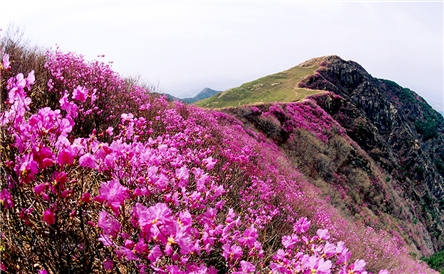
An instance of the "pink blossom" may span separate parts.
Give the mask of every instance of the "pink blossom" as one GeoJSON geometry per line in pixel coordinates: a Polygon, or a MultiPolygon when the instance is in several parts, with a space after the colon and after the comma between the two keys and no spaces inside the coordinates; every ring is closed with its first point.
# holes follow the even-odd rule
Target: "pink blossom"
{"type": "Polygon", "coordinates": [[[351,256],[351,251],[350,253],[347,247],[346,249],[344,242],[340,241],[341,242],[338,242],[336,250],[338,257],[336,264],[340,265],[341,264],[347,264],[351,256]]]}
{"type": "Polygon", "coordinates": [[[323,248],[322,252],[325,256],[326,258],[330,258],[336,255],[336,245],[331,243],[327,242],[323,248]]]}
{"type": "Polygon", "coordinates": [[[139,259],[132,251],[132,250],[122,246],[117,250],[115,250],[117,254],[123,255],[124,256],[126,260],[139,260],[139,259]]]}
{"type": "Polygon", "coordinates": [[[26,79],[26,87],[28,90],[29,92],[31,89],[31,85],[34,85],[35,81],[35,79],[34,70],[32,70],[28,75],[26,79]]]}
{"type": "Polygon", "coordinates": [[[20,173],[22,179],[25,183],[29,183],[34,177],[34,176],[38,171],[38,166],[36,162],[33,158],[32,154],[27,154],[21,158],[21,164],[19,170],[19,175],[20,173]]]}
{"type": "Polygon", "coordinates": [[[53,164],[53,160],[52,159],[54,155],[51,149],[45,146],[41,148],[39,147],[33,149],[34,159],[39,165],[40,168],[46,168],[52,165],[53,164]]]}
{"type": "Polygon", "coordinates": [[[45,190],[45,189],[47,185],[47,183],[42,183],[40,184],[35,186],[33,189],[36,194],[41,194],[42,191],[45,190]]]}
{"type": "Polygon", "coordinates": [[[49,209],[46,209],[48,210],[44,211],[42,219],[49,225],[51,225],[55,223],[55,217],[53,212],[49,209]]]}
{"type": "Polygon", "coordinates": [[[189,172],[187,167],[185,166],[184,166],[179,169],[176,169],[175,174],[176,172],[176,177],[179,181],[178,185],[179,187],[183,187],[187,185],[189,177],[189,172]]]}
{"type": "Polygon", "coordinates": [[[101,234],[99,238],[98,237],[98,241],[99,241],[105,246],[110,246],[114,245],[113,241],[111,240],[110,236],[102,234],[101,234]]]}
{"type": "Polygon", "coordinates": [[[118,179],[115,179],[110,181],[102,183],[99,192],[101,194],[93,199],[100,202],[105,202],[109,204],[113,210],[116,215],[117,215],[119,211],[119,207],[124,204],[125,200],[130,197],[128,190],[128,188],[121,185],[118,179]]]}
{"type": "Polygon", "coordinates": [[[88,94],[87,95],[88,91],[83,87],[79,86],[75,89],[74,89],[72,97],[77,100],[83,102],[85,102],[87,98],[88,94]]]}
{"type": "Polygon", "coordinates": [[[114,264],[113,263],[108,257],[103,263],[103,265],[105,269],[105,270],[110,271],[114,270],[113,269],[114,264]]]}
{"type": "Polygon", "coordinates": [[[202,162],[205,166],[207,169],[208,170],[212,170],[217,162],[217,160],[212,158],[213,157],[209,157],[205,159],[202,162]]]}
{"type": "Polygon", "coordinates": [[[84,203],[89,203],[91,200],[91,196],[89,192],[86,192],[82,194],[81,201],[86,202],[84,203]]]}
{"type": "Polygon", "coordinates": [[[113,127],[109,127],[106,129],[106,133],[110,136],[114,135],[113,134],[113,127]]]}
{"type": "Polygon", "coordinates": [[[59,100],[60,106],[61,109],[66,111],[68,115],[72,117],[72,118],[76,118],[78,115],[78,108],[76,104],[68,100],[68,95],[66,92],[63,97],[59,100]]]}
{"type": "Polygon", "coordinates": [[[158,203],[148,208],[138,203],[137,203],[134,209],[134,211],[138,219],[138,222],[143,232],[149,232],[153,225],[160,225],[164,224],[168,221],[171,216],[171,211],[166,204],[162,203],[158,203]]]}
{"type": "Polygon", "coordinates": [[[109,235],[115,237],[120,230],[121,226],[120,222],[115,219],[105,211],[101,211],[99,214],[98,225],[104,231],[105,235],[109,235]]]}
{"type": "Polygon", "coordinates": [[[155,245],[149,252],[148,258],[152,263],[156,263],[158,259],[162,256],[163,256],[163,254],[159,246],[160,245],[155,245]]]}
{"type": "Polygon", "coordinates": [[[2,189],[0,192],[0,205],[4,205],[6,209],[11,208],[15,207],[14,206],[14,201],[11,195],[8,191],[7,189],[2,189]]]}
{"type": "Polygon", "coordinates": [[[323,274],[327,274],[331,273],[331,268],[332,264],[330,260],[325,261],[323,258],[319,258],[315,256],[311,256],[305,255],[303,259],[302,260],[302,264],[303,268],[304,268],[311,271],[311,273],[323,274]]]}
{"type": "Polygon", "coordinates": [[[294,225],[294,231],[299,234],[305,233],[309,229],[310,225],[310,221],[305,217],[301,217],[294,225]]]}
{"type": "Polygon", "coordinates": [[[145,242],[143,238],[139,239],[139,242],[135,245],[134,249],[138,254],[142,254],[148,251],[148,246],[145,242]]]}
{"type": "Polygon", "coordinates": [[[192,242],[191,241],[190,236],[187,232],[185,227],[181,224],[174,222],[173,225],[166,227],[165,232],[163,232],[169,234],[168,241],[168,245],[178,244],[180,248],[180,253],[181,255],[185,255],[190,253],[193,246],[192,242]]]}
{"type": "Polygon", "coordinates": [[[38,274],[48,274],[48,272],[44,269],[40,270],[39,269],[38,274]]]}
{"type": "Polygon", "coordinates": [[[250,248],[253,248],[255,242],[258,236],[257,230],[252,224],[251,227],[245,230],[242,237],[238,240],[240,244],[242,244],[250,248]]]}
{"type": "Polygon", "coordinates": [[[364,260],[359,260],[358,258],[353,264],[349,265],[347,269],[348,269],[348,273],[361,274],[367,274],[367,271],[365,271],[365,267],[366,263],[364,260]]]}
{"type": "Polygon", "coordinates": [[[290,236],[283,236],[282,238],[282,242],[283,246],[287,249],[292,249],[294,246],[299,240],[298,236],[294,234],[290,236]]]}
{"type": "Polygon", "coordinates": [[[324,241],[329,239],[330,237],[329,233],[327,229],[318,229],[317,231],[317,235],[320,239],[324,240],[324,241]]]}
{"type": "Polygon", "coordinates": [[[240,269],[237,271],[231,272],[234,274],[238,274],[253,273],[256,269],[256,268],[252,263],[242,260],[240,263],[240,269]]]}
{"type": "Polygon", "coordinates": [[[98,164],[97,164],[94,156],[89,153],[87,153],[83,155],[79,158],[79,165],[81,166],[88,167],[92,169],[98,169],[98,164]]]}
{"type": "Polygon", "coordinates": [[[12,67],[10,67],[9,54],[6,54],[6,52],[3,56],[2,60],[3,64],[3,67],[7,70],[8,70],[12,67]]]}
{"type": "Polygon", "coordinates": [[[130,240],[131,239],[126,239],[124,243],[124,246],[127,248],[131,249],[133,248],[135,244],[134,241],[130,240]]]}
{"type": "Polygon", "coordinates": [[[240,247],[236,245],[231,245],[231,247],[228,243],[222,246],[223,254],[222,254],[223,256],[226,260],[235,261],[241,258],[241,257],[243,253],[241,247],[240,247]]]}
{"type": "Polygon", "coordinates": [[[72,147],[68,147],[63,149],[59,152],[59,154],[57,159],[57,163],[60,165],[65,165],[63,164],[72,165],[74,161],[74,153],[73,149],[70,148],[72,147]]]}

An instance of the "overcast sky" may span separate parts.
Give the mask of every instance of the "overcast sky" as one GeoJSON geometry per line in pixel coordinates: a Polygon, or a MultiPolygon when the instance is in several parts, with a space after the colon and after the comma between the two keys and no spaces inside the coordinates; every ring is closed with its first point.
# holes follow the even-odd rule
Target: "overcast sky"
{"type": "Polygon", "coordinates": [[[123,76],[140,76],[144,80],[161,87],[163,91],[180,97],[193,96],[206,87],[218,90],[225,90],[273,73],[285,70],[314,57],[336,54],[344,59],[356,61],[375,77],[392,80],[419,93],[437,110],[444,111],[443,78],[443,2],[306,2],[285,1],[281,2],[196,1],[192,2],[110,1],[12,1],[0,0],[0,28],[4,29],[11,24],[20,28],[32,43],[47,48],[59,45],[62,51],[72,51],[84,55],[89,59],[94,59],[100,54],[105,54],[104,61],[113,61],[113,68],[123,76]]]}

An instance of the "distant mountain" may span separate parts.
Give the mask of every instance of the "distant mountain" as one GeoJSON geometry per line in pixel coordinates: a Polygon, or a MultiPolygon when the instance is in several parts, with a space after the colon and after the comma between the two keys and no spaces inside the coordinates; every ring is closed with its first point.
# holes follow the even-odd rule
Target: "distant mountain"
{"type": "Polygon", "coordinates": [[[178,99],[181,101],[189,104],[205,99],[213,96],[220,93],[222,91],[217,91],[210,88],[206,87],[195,96],[191,98],[178,99]]]}
{"type": "Polygon", "coordinates": [[[189,104],[195,103],[196,102],[213,96],[218,94],[223,91],[217,91],[210,88],[206,87],[195,96],[191,98],[179,98],[174,96],[167,93],[163,94],[171,101],[180,101],[189,104]]]}

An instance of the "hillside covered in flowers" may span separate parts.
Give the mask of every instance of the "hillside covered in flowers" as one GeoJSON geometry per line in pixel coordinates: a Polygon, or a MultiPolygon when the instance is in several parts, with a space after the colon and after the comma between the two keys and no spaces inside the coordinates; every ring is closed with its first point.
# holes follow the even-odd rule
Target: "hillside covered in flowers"
{"type": "MultiPolygon", "coordinates": [[[[139,86],[137,82],[122,78],[107,64],[97,61],[86,61],[81,55],[57,50],[44,52],[7,39],[2,40],[0,89],[1,94],[0,133],[1,270],[7,273],[317,273],[436,273],[409,255],[410,250],[401,237],[387,230],[372,227],[362,222],[355,222],[333,206],[318,187],[311,183],[279,145],[280,134],[263,133],[232,115],[170,101],[139,86]]],[[[299,134],[325,144],[340,140],[352,143],[357,151],[360,147],[349,139],[344,128],[309,99],[303,102],[289,104],[284,110],[295,118],[287,123],[289,136],[297,129],[299,134]]],[[[265,127],[276,125],[282,106],[275,105],[266,110],[261,106],[251,108],[249,114],[260,118],[265,127]]],[[[297,141],[299,135],[292,135],[291,140],[297,141]]]]}

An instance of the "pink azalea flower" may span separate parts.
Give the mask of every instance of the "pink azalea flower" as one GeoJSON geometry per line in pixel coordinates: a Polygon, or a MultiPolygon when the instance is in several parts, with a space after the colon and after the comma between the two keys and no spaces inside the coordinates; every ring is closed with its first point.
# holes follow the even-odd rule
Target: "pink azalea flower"
{"type": "Polygon", "coordinates": [[[217,162],[217,160],[212,158],[213,157],[209,157],[205,159],[202,162],[205,166],[207,169],[208,170],[212,170],[217,162]]]}
{"type": "Polygon", "coordinates": [[[124,243],[124,246],[127,248],[132,249],[135,245],[134,241],[130,240],[131,239],[126,239],[124,243]]]}
{"type": "Polygon", "coordinates": [[[157,261],[163,254],[159,246],[157,245],[155,245],[150,251],[148,257],[148,258],[153,264],[157,262],[157,261]]]}
{"type": "Polygon", "coordinates": [[[68,95],[66,92],[63,97],[59,100],[60,106],[61,109],[66,111],[69,117],[70,115],[72,118],[76,118],[78,115],[78,108],[76,104],[72,102],[68,101],[68,95]]]}
{"type": "Polygon", "coordinates": [[[309,229],[310,225],[310,221],[305,217],[301,217],[294,225],[294,231],[299,234],[305,233],[309,229]]]}
{"type": "Polygon", "coordinates": [[[165,224],[166,221],[170,219],[171,215],[171,211],[168,206],[164,203],[158,203],[155,205],[148,208],[138,203],[137,203],[134,209],[134,211],[138,218],[138,222],[143,232],[149,232],[152,225],[160,225],[165,224]]]}
{"type": "Polygon", "coordinates": [[[243,254],[241,247],[234,245],[230,246],[228,243],[222,246],[223,253],[223,257],[227,260],[230,260],[235,261],[241,258],[243,254]]]}
{"type": "Polygon", "coordinates": [[[389,274],[388,270],[384,269],[385,270],[381,270],[378,274],[389,274]]]}
{"type": "Polygon", "coordinates": [[[55,223],[55,217],[53,212],[49,209],[47,209],[43,214],[43,218],[42,216],[43,221],[44,221],[49,225],[51,225],[55,223]]]}
{"type": "Polygon", "coordinates": [[[37,162],[33,160],[33,158],[32,154],[27,154],[21,158],[21,164],[19,170],[19,174],[21,178],[25,183],[29,183],[34,177],[34,176],[38,171],[38,166],[37,162]]]}
{"type": "Polygon", "coordinates": [[[53,154],[51,149],[45,146],[46,147],[38,148],[38,147],[33,149],[34,158],[37,163],[38,163],[40,168],[45,168],[51,166],[53,162],[52,157],[53,159],[54,154],[53,154]]]}
{"type": "Polygon", "coordinates": [[[38,274],[48,274],[48,272],[44,269],[40,270],[39,269],[38,274]]]}
{"type": "Polygon", "coordinates": [[[86,192],[82,195],[81,200],[82,201],[86,203],[89,203],[91,200],[91,194],[90,196],[89,192],[86,192]]]}
{"type": "Polygon", "coordinates": [[[100,191],[99,190],[100,195],[94,198],[95,201],[104,202],[108,203],[111,207],[116,215],[118,214],[120,206],[124,204],[125,200],[130,197],[129,193],[127,188],[121,185],[117,179],[115,179],[101,184],[100,191]]]}
{"type": "Polygon", "coordinates": [[[113,134],[113,127],[108,127],[106,131],[106,133],[110,136],[114,135],[113,134]]]}
{"type": "Polygon", "coordinates": [[[360,260],[358,259],[352,264],[348,267],[348,272],[351,273],[349,272],[356,274],[367,274],[367,271],[365,271],[365,267],[366,263],[364,260],[360,260]]]}
{"type": "Polygon", "coordinates": [[[104,231],[105,235],[109,235],[115,237],[120,230],[121,226],[120,222],[116,220],[110,215],[105,211],[103,211],[99,213],[98,226],[104,231]]]}
{"type": "Polygon", "coordinates": [[[98,165],[95,160],[95,157],[89,153],[87,153],[83,155],[79,158],[79,165],[84,167],[88,167],[92,169],[98,169],[98,165]]]}
{"type": "Polygon", "coordinates": [[[42,191],[45,190],[47,183],[42,183],[38,185],[37,185],[33,188],[34,192],[39,195],[39,193],[40,195],[42,191]]]}
{"type": "Polygon", "coordinates": [[[7,189],[2,189],[0,192],[0,204],[4,206],[5,206],[6,209],[15,207],[14,206],[14,201],[12,197],[8,191],[7,189]]]}
{"type": "Polygon", "coordinates": [[[108,235],[101,234],[99,238],[97,239],[105,246],[111,246],[115,244],[113,242],[108,235]]]}
{"type": "Polygon", "coordinates": [[[105,269],[105,270],[110,271],[114,270],[113,269],[113,263],[108,257],[103,263],[103,265],[105,269]]]}
{"type": "Polygon", "coordinates": [[[134,249],[138,254],[142,254],[148,251],[148,246],[145,242],[143,238],[142,237],[136,245],[135,245],[134,249]]]}
{"type": "Polygon", "coordinates": [[[274,263],[270,263],[270,268],[273,272],[271,273],[292,273],[292,271],[291,271],[283,265],[282,264],[273,262],[274,263]]]}
{"type": "Polygon", "coordinates": [[[341,264],[347,264],[351,256],[351,252],[345,246],[344,242],[340,241],[337,245],[336,252],[338,255],[338,259],[336,263],[336,264],[340,265],[341,264]]]}
{"type": "Polygon", "coordinates": [[[253,273],[256,269],[254,265],[252,263],[242,260],[240,263],[241,267],[241,271],[233,272],[233,274],[238,273],[236,274],[253,273]]]}
{"type": "Polygon", "coordinates": [[[183,187],[187,185],[189,177],[189,172],[187,167],[185,166],[184,166],[179,169],[176,169],[175,174],[176,172],[176,178],[179,180],[178,185],[179,187],[183,187]]]}
{"type": "Polygon", "coordinates": [[[26,86],[29,92],[31,89],[31,84],[32,86],[35,82],[35,78],[34,71],[33,69],[28,75],[26,79],[26,86]]]}
{"type": "Polygon", "coordinates": [[[324,240],[328,240],[330,237],[329,233],[327,229],[318,229],[317,231],[317,235],[320,239],[324,240]]]}
{"type": "Polygon", "coordinates": [[[294,234],[290,236],[283,236],[282,238],[282,242],[283,246],[287,249],[292,249],[294,246],[299,240],[298,236],[294,234]]]}
{"type": "Polygon", "coordinates": [[[74,152],[72,148],[71,147],[67,147],[67,148],[62,149],[59,153],[57,160],[57,163],[60,165],[65,165],[63,164],[72,165],[74,161],[74,152]]]}
{"type": "Polygon", "coordinates": [[[238,240],[240,244],[242,244],[250,248],[253,248],[255,242],[258,236],[258,234],[256,228],[255,229],[253,224],[251,227],[245,230],[242,237],[238,240]]]}
{"type": "Polygon", "coordinates": [[[9,54],[6,54],[6,52],[3,56],[2,60],[3,64],[3,67],[7,70],[8,70],[12,67],[10,67],[9,54]]]}
{"type": "Polygon", "coordinates": [[[311,256],[305,255],[303,259],[302,260],[302,264],[303,268],[311,271],[311,273],[322,274],[330,274],[331,272],[331,268],[332,264],[330,260],[325,261],[323,258],[319,258],[315,256],[311,256]]]}
{"type": "Polygon", "coordinates": [[[87,95],[88,91],[83,87],[79,86],[75,89],[74,89],[72,97],[77,100],[83,102],[85,102],[87,98],[88,94],[87,95]]]}
{"type": "Polygon", "coordinates": [[[322,251],[326,258],[330,258],[336,255],[336,245],[331,243],[327,242],[324,247],[322,251]]]}
{"type": "Polygon", "coordinates": [[[132,251],[132,250],[122,246],[117,250],[115,250],[117,254],[123,255],[124,256],[126,260],[139,260],[139,259],[132,251]]]}

